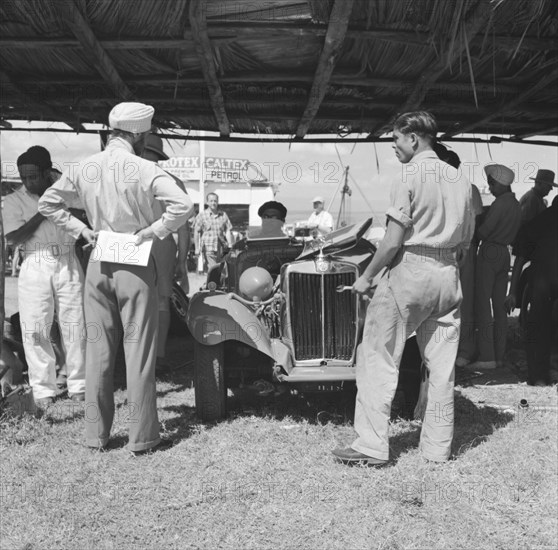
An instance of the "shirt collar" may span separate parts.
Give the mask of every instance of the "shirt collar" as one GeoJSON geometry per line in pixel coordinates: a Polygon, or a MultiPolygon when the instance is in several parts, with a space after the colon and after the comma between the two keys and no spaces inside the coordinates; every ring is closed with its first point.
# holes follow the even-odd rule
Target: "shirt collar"
{"type": "Polygon", "coordinates": [[[112,137],[107,145],[106,149],[113,149],[117,148],[124,149],[133,154],[135,154],[132,146],[129,142],[124,139],[120,137],[112,137]]]}
{"type": "Polygon", "coordinates": [[[434,159],[439,160],[439,158],[433,150],[425,150],[420,153],[416,154],[411,160],[410,163],[424,161],[422,160],[430,159],[434,159]]]}
{"type": "Polygon", "coordinates": [[[22,185],[16,192],[20,192],[26,195],[27,196],[37,200],[40,198],[37,194],[30,193],[25,186],[26,185],[22,185]]]}

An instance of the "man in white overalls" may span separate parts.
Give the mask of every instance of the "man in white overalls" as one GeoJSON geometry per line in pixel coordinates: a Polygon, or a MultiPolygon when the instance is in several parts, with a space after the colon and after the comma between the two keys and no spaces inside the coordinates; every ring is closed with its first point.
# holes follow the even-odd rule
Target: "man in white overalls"
{"type": "Polygon", "coordinates": [[[56,356],[51,340],[51,330],[56,316],[60,330],[60,338],[66,361],[68,390],[73,401],[83,401],[85,389],[85,344],[83,304],[83,273],[74,253],[75,240],[37,212],[39,197],[53,184],[53,172],[50,157],[37,150],[29,150],[21,155],[17,162],[23,186],[5,199],[4,210],[4,221],[7,241],[13,244],[19,244],[24,260],[21,267],[18,283],[18,299],[24,349],[29,369],[29,379],[37,408],[45,408],[52,404],[57,393],[56,378],[56,356]]]}

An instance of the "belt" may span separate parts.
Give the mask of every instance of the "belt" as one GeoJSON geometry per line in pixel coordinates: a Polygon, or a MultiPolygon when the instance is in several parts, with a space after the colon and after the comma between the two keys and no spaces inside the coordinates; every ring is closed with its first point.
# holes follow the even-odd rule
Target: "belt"
{"type": "Polygon", "coordinates": [[[481,244],[491,244],[506,247],[509,245],[507,244],[501,243],[493,241],[487,240],[483,240],[481,244]]]}
{"type": "Polygon", "coordinates": [[[69,246],[67,251],[64,251],[62,246],[57,244],[38,244],[35,248],[31,249],[30,248],[26,249],[25,248],[21,249],[21,252],[25,257],[37,254],[42,256],[46,254],[55,257],[60,257],[65,254],[67,254],[72,250],[69,246]]]}
{"type": "Polygon", "coordinates": [[[441,247],[432,247],[424,245],[404,245],[403,248],[404,252],[407,252],[419,256],[428,257],[436,259],[453,260],[456,258],[456,247],[449,247],[445,248],[441,247]]]}

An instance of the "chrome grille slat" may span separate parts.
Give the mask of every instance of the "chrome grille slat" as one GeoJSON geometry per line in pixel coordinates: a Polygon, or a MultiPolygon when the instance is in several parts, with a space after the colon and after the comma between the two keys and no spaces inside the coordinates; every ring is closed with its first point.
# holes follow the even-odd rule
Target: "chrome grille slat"
{"type": "Polygon", "coordinates": [[[328,359],[351,360],[355,343],[357,322],[356,321],[357,309],[355,296],[349,291],[338,293],[335,290],[338,285],[352,285],[357,277],[354,271],[345,271],[324,274],[291,272],[289,276],[289,304],[295,360],[328,359]]]}

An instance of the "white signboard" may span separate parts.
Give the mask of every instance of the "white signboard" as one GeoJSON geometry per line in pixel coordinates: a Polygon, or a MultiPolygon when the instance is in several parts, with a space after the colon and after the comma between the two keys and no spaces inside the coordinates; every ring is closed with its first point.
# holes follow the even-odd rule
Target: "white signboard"
{"type": "Polygon", "coordinates": [[[177,177],[183,181],[191,180],[195,180],[199,181],[201,179],[200,158],[198,157],[173,157],[168,160],[159,162],[159,166],[177,177]]]}
{"type": "MultiPolygon", "coordinates": [[[[260,171],[246,159],[236,159],[216,157],[205,157],[205,177],[203,181],[221,183],[247,183],[253,180],[265,181],[260,171]]],[[[161,167],[184,181],[192,180],[198,181],[202,178],[202,174],[199,157],[173,157],[166,161],[158,162],[161,167]]]]}

